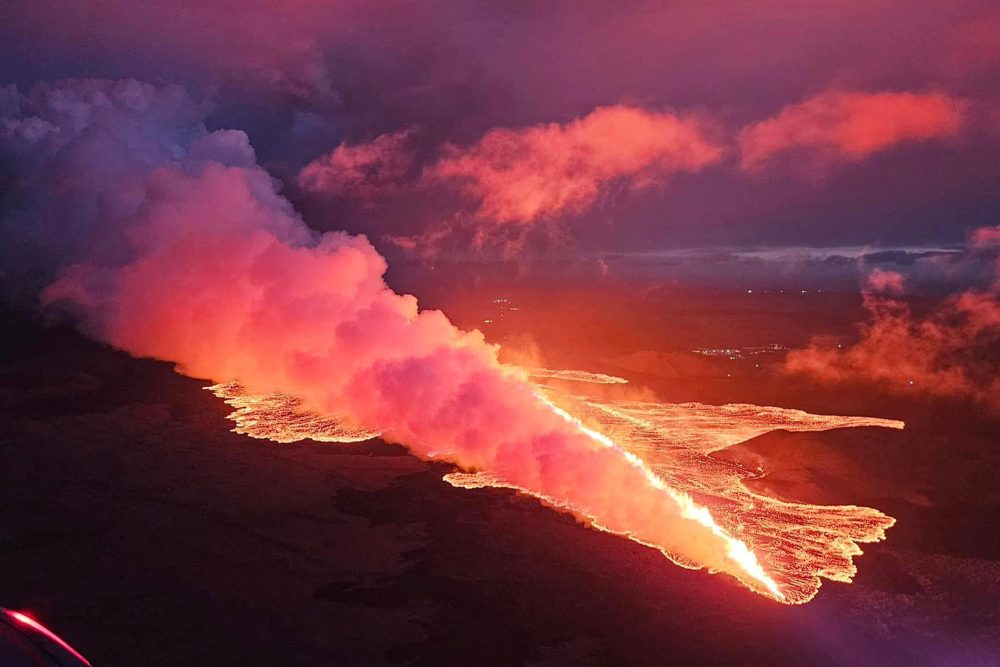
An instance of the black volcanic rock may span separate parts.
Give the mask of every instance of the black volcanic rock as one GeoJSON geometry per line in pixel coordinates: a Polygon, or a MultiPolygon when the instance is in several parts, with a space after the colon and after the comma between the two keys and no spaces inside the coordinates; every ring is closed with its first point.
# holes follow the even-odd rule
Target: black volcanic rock
{"type": "MultiPolygon", "coordinates": [[[[32,610],[97,665],[322,665],[421,664],[449,665],[724,664],[929,664],[945,650],[969,659],[987,655],[983,640],[1000,627],[982,595],[995,590],[998,568],[988,549],[945,549],[946,524],[960,515],[943,513],[932,531],[923,522],[938,516],[902,497],[906,475],[871,490],[908,452],[893,445],[880,452],[868,436],[771,436],[749,446],[777,476],[795,474],[788,493],[814,488],[828,499],[867,501],[901,518],[885,545],[868,545],[856,585],[826,584],[815,601],[803,607],[783,607],[745,590],[727,578],[677,568],[654,550],[592,529],[507,490],[461,490],[442,482],[448,466],[423,462],[381,441],[340,445],[306,442],[282,446],[232,434],[225,404],[201,388],[206,383],[177,375],[168,364],[132,359],[65,330],[41,328],[27,319],[6,319],[0,377],[0,605],[32,610]],[[956,616],[977,604],[979,615],[956,632],[956,616]],[[836,482],[865,469],[866,478],[836,482]],[[947,570],[947,586],[935,584],[947,570]]],[[[968,512],[968,530],[990,540],[989,505],[968,512]]],[[[921,495],[956,487],[947,469],[919,481],[921,495]]]]}

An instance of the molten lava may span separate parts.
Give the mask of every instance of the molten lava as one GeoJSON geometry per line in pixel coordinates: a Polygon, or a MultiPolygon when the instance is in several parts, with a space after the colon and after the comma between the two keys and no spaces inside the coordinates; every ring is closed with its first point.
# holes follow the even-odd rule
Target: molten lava
{"type": "Polygon", "coordinates": [[[232,382],[207,387],[236,410],[227,417],[236,423],[234,432],[260,439],[266,439],[282,443],[289,443],[307,439],[323,442],[359,442],[378,437],[381,432],[350,425],[343,418],[323,416],[304,408],[301,399],[287,394],[274,394],[263,396],[248,394],[239,382],[232,382]]]}
{"type": "MultiPolygon", "coordinates": [[[[896,520],[872,508],[852,506],[823,506],[788,502],[754,493],[743,484],[744,479],[760,477],[764,472],[713,457],[711,453],[775,430],[812,431],[868,426],[903,429],[903,422],[876,418],[815,415],[796,410],[746,404],[710,405],[695,403],[677,404],[606,399],[567,393],[536,382],[536,391],[541,402],[600,446],[617,449],[642,473],[650,486],[663,492],[682,516],[704,526],[725,543],[726,553],[735,566],[730,573],[752,590],[789,605],[807,602],[817,594],[822,578],[850,583],[857,570],[852,557],[862,553],[858,544],[882,540],[896,520]]],[[[308,438],[326,442],[355,442],[379,436],[379,431],[349,424],[335,416],[323,416],[308,410],[298,398],[282,394],[262,396],[249,394],[236,382],[208,387],[236,410],[228,417],[237,424],[233,431],[257,438],[286,443],[308,438]]],[[[538,498],[547,505],[573,513],[597,529],[613,532],[657,549],[678,565],[698,570],[704,565],[674,553],[660,544],[601,525],[598,519],[563,499],[519,486],[487,471],[449,473],[443,479],[456,487],[471,489],[489,487],[511,488],[538,498]]],[[[528,369],[519,372],[537,380],[555,379],[586,384],[623,384],[625,379],[579,371],[528,369]]]]}

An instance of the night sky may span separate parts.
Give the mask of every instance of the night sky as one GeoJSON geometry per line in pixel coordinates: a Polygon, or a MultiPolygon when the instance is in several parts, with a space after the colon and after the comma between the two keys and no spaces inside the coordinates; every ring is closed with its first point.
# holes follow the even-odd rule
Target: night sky
{"type": "MultiPolygon", "coordinates": [[[[486,236],[483,251],[510,253],[510,241],[537,252],[622,251],[699,246],[830,246],[962,244],[975,228],[996,224],[1000,162],[1000,16],[990,2],[771,2],[763,5],[716,2],[377,3],[305,2],[14,2],[5,3],[0,31],[0,80],[27,92],[35,82],[73,77],[137,78],[152,83],[179,83],[209,109],[208,126],[245,130],[263,163],[316,228],[364,232],[387,254],[401,251],[394,238],[407,237],[424,254],[457,252],[495,219],[477,215],[477,193],[464,190],[462,180],[428,178],[449,147],[470,151],[492,129],[570,123],[599,107],[620,106],[699,119],[699,131],[721,154],[681,169],[648,163],[626,166],[601,178],[594,198],[486,236]],[[301,187],[295,178],[304,165],[341,145],[367,146],[381,135],[408,132],[406,141],[382,145],[381,166],[368,162],[364,177],[379,180],[380,188],[301,187]],[[782,117],[783,146],[751,165],[745,128],[782,117]],[[836,92],[857,95],[854,106],[836,101],[836,92]]],[[[549,155],[562,149],[551,143],[538,149],[549,155]]]]}

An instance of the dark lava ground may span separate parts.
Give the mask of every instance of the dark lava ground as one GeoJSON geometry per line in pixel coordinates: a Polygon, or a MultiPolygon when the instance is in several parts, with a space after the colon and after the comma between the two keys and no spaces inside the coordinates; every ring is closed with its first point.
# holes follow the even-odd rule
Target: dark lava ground
{"type": "Polygon", "coordinates": [[[226,405],[166,364],[131,359],[62,328],[43,328],[12,315],[3,325],[0,386],[0,606],[33,611],[97,665],[644,665],[685,664],[823,665],[983,665],[1000,663],[1000,498],[996,424],[976,418],[946,418],[925,406],[908,417],[911,427],[902,433],[870,429],[814,434],[771,433],[725,455],[760,457],[773,473],[757,484],[787,498],[874,505],[900,519],[885,543],[867,546],[854,585],[827,583],[813,603],[789,608],[752,594],[725,577],[680,569],[649,548],[579,526],[573,520],[505,490],[456,490],[440,480],[448,467],[426,464],[379,440],[355,445],[262,443],[229,432],[226,405]]]}

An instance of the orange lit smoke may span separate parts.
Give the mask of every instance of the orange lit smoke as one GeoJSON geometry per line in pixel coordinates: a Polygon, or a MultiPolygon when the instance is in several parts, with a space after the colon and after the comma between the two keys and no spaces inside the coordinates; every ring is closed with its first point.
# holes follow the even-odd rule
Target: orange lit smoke
{"type": "MultiPolygon", "coordinates": [[[[486,471],[517,486],[563,502],[615,532],[657,545],[694,563],[751,580],[748,559],[701,514],[693,515],[629,452],[601,441],[551,408],[521,372],[507,369],[497,361],[497,347],[486,344],[480,333],[456,329],[440,311],[419,311],[415,298],[392,292],[381,278],[387,265],[365,238],[338,233],[318,234],[306,228],[261,169],[209,163],[154,170],[141,191],[145,202],[123,223],[131,252],[121,264],[108,266],[99,257],[68,266],[44,294],[46,304],[66,304],[85,316],[84,328],[93,335],[135,355],[174,361],[189,376],[218,379],[239,378],[252,392],[296,395],[322,414],[339,414],[355,425],[378,424],[386,439],[402,443],[421,458],[451,461],[466,470],[486,471]]],[[[222,136],[230,152],[241,134],[222,136]]]]}
{"type": "MultiPolygon", "coordinates": [[[[1000,270],[999,266],[994,282],[987,290],[971,290],[949,297],[929,313],[922,315],[915,314],[903,296],[905,286],[902,274],[875,269],[868,277],[863,293],[863,303],[869,317],[860,327],[860,341],[844,348],[822,339],[814,341],[805,349],[789,352],[785,367],[788,372],[809,375],[824,383],[861,381],[875,383],[896,392],[970,398],[995,408],[1000,406],[1000,384],[991,361],[1000,347],[1000,270]]],[[[1000,243],[1000,227],[979,229],[972,237],[972,250],[983,250],[1000,243]]]]}
{"type": "MultiPolygon", "coordinates": [[[[762,474],[735,463],[711,457],[711,453],[775,430],[812,431],[864,426],[902,428],[902,422],[874,418],[813,415],[795,410],[741,404],[717,406],[695,403],[673,404],[612,400],[562,393],[539,383],[535,389],[551,409],[605,447],[620,448],[646,476],[650,484],[669,494],[683,515],[703,525],[726,544],[732,559],[742,564],[739,571],[729,572],[753,590],[790,604],[807,602],[818,592],[822,578],[849,583],[856,572],[852,557],[862,552],[857,544],[881,540],[895,520],[874,509],[854,506],[821,506],[786,502],[752,493],[741,481],[762,474]]],[[[283,443],[309,438],[329,442],[363,440],[360,429],[343,425],[338,418],[324,418],[303,408],[301,402],[289,396],[257,396],[246,393],[237,383],[209,387],[237,410],[229,416],[236,424],[234,431],[283,443]]],[[[571,512],[600,530],[623,534],[563,498],[519,485],[490,472],[451,472],[443,478],[460,488],[503,487],[530,494],[552,507],[571,512]]],[[[624,383],[624,379],[578,371],[545,371],[534,374],[537,379],[553,378],[587,383],[624,383]]],[[[702,563],[657,542],[626,532],[626,537],[660,550],[672,561],[685,567],[700,568],[702,563]]]]}

